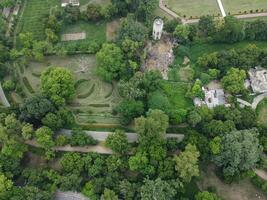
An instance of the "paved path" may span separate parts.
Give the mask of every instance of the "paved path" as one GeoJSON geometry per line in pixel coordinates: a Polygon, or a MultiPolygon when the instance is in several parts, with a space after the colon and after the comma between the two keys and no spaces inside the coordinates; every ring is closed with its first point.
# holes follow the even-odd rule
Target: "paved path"
{"type": "MultiPolygon", "coordinates": [[[[111,149],[105,147],[100,145],[89,146],[81,147],[73,147],[69,145],[65,145],[67,146],[59,147],[58,146],[53,148],[54,151],[71,152],[83,152],[81,153],[96,152],[102,154],[111,154],[113,153],[111,149]]],[[[27,140],[29,141],[25,141],[25,144],[35,147],[42,148],[42,146],[38,144],[35,140],[27,140]]]]}
{"type": "Polygon", "coordinates": [[[252,106],[251,103],[248,102],[239,98],[237,98],[237,102],[238,102],[246,106],[251,107],[252,106]]]}
{"type": "Polygon", "coordinates": [[[256,109],[258,104],[265,98],[267,97],[267,93],[262,93],[264,94],[259,95],[253,99],[253,102],[251,107],[253,108],[251,109],[256,109]]]}
{"type": "Polygon", "coordinates": [[[2,106],[9,107],[10,107],[10,105],[8,101],[2,88],[1,83],[0,84],[0,102],[4,105],[2,106]]]}
{"type": "Polygon", "coordinates": [[[267,17],[267,12],[263,13],[255,13],[247,14],[239,15],[235,15],[236,18],[241,19],[251,18],[262,17],[267,17]]]}
{"type": "Polygon", "coordinates": [[[226,17],[226,14],[221,0],[217,0],[217,2],[219,6],[221,13],[223,17],[226,17]]]}
{"type": "MultiPolygon", "coordinates": [[[[85,131],[86,133],[87,134],[93,137],[95,140],[100,141],[105,141],[108,136],[109,135],[113,133],[114,132],[108,132],[90,131],[85,131]]],[[[138,134],[134,133],[126,133],[128,141],[129,142],[136,142],[138,138],[138,134]]],[[[166,138],[177,138],[177,140],[182,141],[184,139],[184,135],[182,134],[166,134],[166,138]]],[[[58,133],[61,133],[67,135],[71,135],[71,130],[63,129],[58,133]]]]}
{"type": "Polygon", "coordinates": [[[185,19],[180,16],[173,11],[166,7],[163,0],[159,0],[159,5],[160,9],[161,9],[165,12],[171,16],[175,18],[177,18],[181,19],[183,24],[185,23],[185,19]]]}
{"type": "Polygon", "coordinates": [[[87,198],[83,195],[80,193],[68,191],[66,192],[57,191],[54,195],[54,199],[57,200],[89,200],[89,198],[87,198]]]}
{"type": "Polygon", "coordinates": [[[259,169],[255,169],[254,172],[260,177],[266,181],[267,181],[267,172],[264,170],[259,169]]]}

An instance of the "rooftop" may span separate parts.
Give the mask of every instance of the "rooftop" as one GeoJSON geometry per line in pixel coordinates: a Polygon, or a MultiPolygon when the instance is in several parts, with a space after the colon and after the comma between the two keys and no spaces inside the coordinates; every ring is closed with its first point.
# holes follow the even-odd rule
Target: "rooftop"
{"type": "Polygon", "coordinates": [[[267,70],[259,67],[254,68],[250,69],[248,73],[250,77],[250,82],[253,92],[258,93],[263,93],[267,92],[267,70]]]}

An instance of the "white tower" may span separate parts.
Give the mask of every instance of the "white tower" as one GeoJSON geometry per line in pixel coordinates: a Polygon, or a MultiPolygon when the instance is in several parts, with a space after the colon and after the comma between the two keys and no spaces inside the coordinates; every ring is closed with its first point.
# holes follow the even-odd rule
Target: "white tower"
{"type": "Polygon", "coordinates": [[[158,40],[160,39],[162,35],[163,27],[164,23],[162,19],[158,18],[154,20],[153,27],[153,38],[154,40],[158,40]]]}

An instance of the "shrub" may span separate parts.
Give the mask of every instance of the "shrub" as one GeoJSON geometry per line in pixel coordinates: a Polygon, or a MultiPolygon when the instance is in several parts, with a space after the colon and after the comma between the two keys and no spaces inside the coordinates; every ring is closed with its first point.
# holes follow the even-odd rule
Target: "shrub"
{"type": "Polygon", "coordinates": [[[16,84],[15,85],[14,81],[10,80],[8,80],[4,82],[3,85],[3,89],[6,91],[11,91],[15,90],[16,84]]]}
{"type": "Polygon", "coordinates": [[[78,95],[77,98],[82,99],[89,97],[94,91],[95,89],[95,83],[87,93],[78,95]]]}
{"type": "Polygon", "coordinates": [[[29,92],[33,94],[34,92],[34,91],[27,78],[28,77],[23,77],[23,79],[22,79],[25,86],[29,92]]]}
{"type": "Polygon", "coordinates": [[[80,129],[74,129],[73,131],[72,129],[72,133],[70,141],[71,146],[81,146],[92,145],[96,145],[97,143],[97,141],[91,136],[86,134],[86,132],[80,129]]]}

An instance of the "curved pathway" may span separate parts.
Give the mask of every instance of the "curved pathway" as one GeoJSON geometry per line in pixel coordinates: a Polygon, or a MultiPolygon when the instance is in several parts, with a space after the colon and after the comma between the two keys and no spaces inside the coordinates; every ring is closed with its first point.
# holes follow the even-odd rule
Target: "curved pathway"
{"type": "Polygon", "coordinates": [[[267,181],[267,172],[261,169],[255,169],[254,172],[261,178],[266,181],[267,181]]]}
{"type": "Polygon", "coordinates": [[[267,97],[267,93],[262,93],[264,94],[259,95],[253,99],[253,102],[251,107],[253,108],[251,109],[256,109],[258,104],[265,98],[267,97]]]}
{"type": "Polygon", "coordinates": [[[8,101],[2,88],[1,83],[0,84],[0,102],[4,105],[2,106],[9,107],[10,107],[10,103],[8,101]]]}

